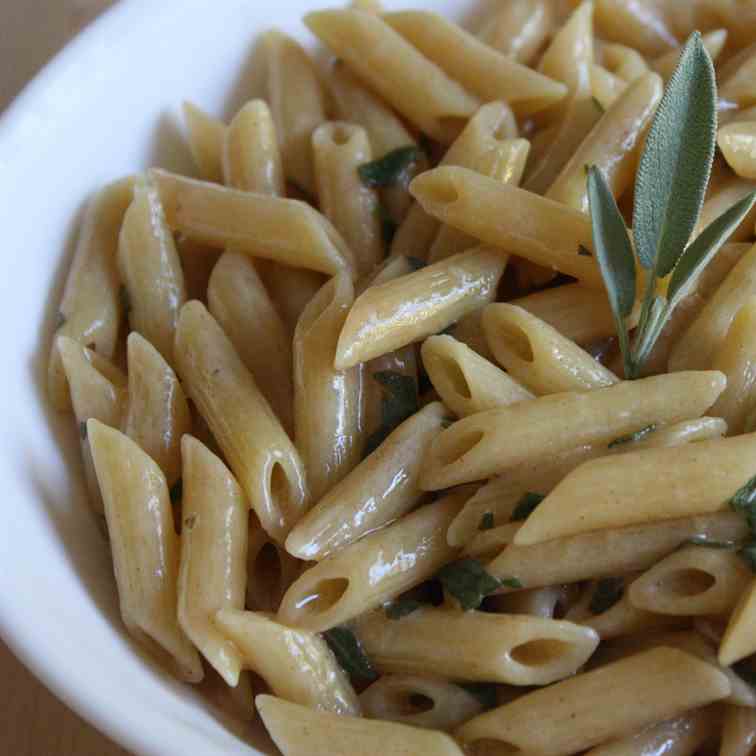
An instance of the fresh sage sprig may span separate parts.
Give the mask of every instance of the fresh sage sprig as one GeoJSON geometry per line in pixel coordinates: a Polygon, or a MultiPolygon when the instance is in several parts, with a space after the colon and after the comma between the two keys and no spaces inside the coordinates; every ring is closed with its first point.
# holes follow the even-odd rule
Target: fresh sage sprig
{"type": "Polygon", "coordinates": [[[756,192],[749,194],[716,219],[689,245],[689,240],[698,222],[710,176],[716,143],[716,84],[713,64],[699,33],[695,32],[686,43],[677,67],[666,88],[651,125],[640,162],[635,185],[632,235],[634,246],[605,177],[597,166],[589,166],[587,184],[595,251],[616,324],[626,379],[638,377],[672,311],[687,294],[698,276],[755,204],[756,192]],[[631,345],[625,322],[635,308],[636,283],[641,280],[644,287],[639,322],[631,345]],[[643,274],[637,272],[636,256],[643,274]]]}

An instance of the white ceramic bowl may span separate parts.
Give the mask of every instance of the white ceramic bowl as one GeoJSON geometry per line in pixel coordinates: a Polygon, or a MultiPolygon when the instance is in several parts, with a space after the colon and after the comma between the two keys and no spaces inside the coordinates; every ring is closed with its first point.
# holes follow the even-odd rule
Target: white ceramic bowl
{"type": "MultiPolygon", "coordinates": [[[[55,414],[46,403],[44,389],[50,338],[82,206],[88,195],[101,184],[153,164],[180,171],[193,170],[175,118],[184,97],[215,113],[227,116],[255,92],[254,40],[258,32],[275,25],[305,41],[310,37],[300,22],[303,12],[323,4],[312,0],[122,0],[56,57],[19,96],[0,121],[0,234],[3,240],[0,309],[0,342],[6,358],[0,376],[4,428],[0,436],[0,475],[5,513],[0,526],[0,633],[13,650],[52,691],[93,724],[132,751],[147,756],[258,753],[233,734],[190,687],[172,681],[139,656],[121,626],[107,545],[87,507],[75,427],[70,416],[55,414]]],[[[452,0],[395,2],[391,6],[426,6],[448,13],[467,4],[452,0]]]]}

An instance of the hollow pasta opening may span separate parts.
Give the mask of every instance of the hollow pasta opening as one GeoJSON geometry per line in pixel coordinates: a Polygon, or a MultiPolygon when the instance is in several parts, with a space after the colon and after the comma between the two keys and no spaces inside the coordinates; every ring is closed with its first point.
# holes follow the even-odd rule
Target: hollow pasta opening
{"type": "Polygon", "coordinates": [[[519,326],[511,322],[503,321],[498,326],[497,338],[507,347],[513,352],[516,357],[525,362],[531,363],[534,359],[534,354],[530,339],[523,329],[519,326]]]}
{"type": "Polygon", "coordinates": [[[480,739],[467,744],[467,752],[473,756],[510,756],[521,752],[518,747],[510,743],[504,741],[493,739],[480,739]]]}
{"type": "Polygon", "coordinates": [[[570,649],[570,644],[563,641],[552,639],[536,639],[514,647],[510,653],[511,658],[516,662],[525,666],[532,667],[539,667],[551,664],[561,659],[570,649]]]}
{"type": "Polygon", "coordinates": [[[340,124],[332,125],[330,132],[331,139],[335,145],[342,146],[348,144],[354,133],[354,131],[348,127],[340,124]]]}
{"type": "Polygon", "coordinates": [[[419,692],[407,690],[408,691],[398,691],[392,698],[391,702],[397,714],[404,716],[416,715],[428,712],[435,708],[435,701],[431,698],[419,692]]]}
{"type": "Polygon", "coordinates": [[[286,514],[290,510],[292,502],[295,500],[286,471],[282,464],[277,462],[272,465],[269,482],[269,488],[272,505],[273,510],[286,514]]]}
{"type": "Polygon", "coordinates": [[[470,452],[483,438],[485,434],[482,431],[476,430],[465,433],[460,433],[452,436],[439,452],[439,461],[444,465],[449,465],[459,460],[466,454],[470,452]]]}
{"type": "Polygon", "coordinates": [[[441,357],[441,366],[448,381],[453,391],[463,398],[468,399],[472,399],[472,393],[469,384],[463,371],[455,359],[446,357],[441,357]]]}
{"type": "Polygon", "coordinates": [[[440,204],[452,204],[460,198],[454,181],[449,177],[436,176],[433,181],[429,182],[427,189],[429,197],[431,200],[440,204]]]}
{"type": "Polygon", "coordinates": [[[701,595],[713,587],[717,579],[709,573],[695,568],[686,568],[668,572],[659,579],[656,584],[660,593],[675,598],[687,598],[701,595]]]}
{"type": "Polygon", "coordinates": [[[326,612],[334,607],[346,592],[349,586],[349,580],[345,578],[333,578],[320,581],[311,588],[307,595],[298,602],[296,606],[302,613],[310,615],[321,614],[326,612]]]}

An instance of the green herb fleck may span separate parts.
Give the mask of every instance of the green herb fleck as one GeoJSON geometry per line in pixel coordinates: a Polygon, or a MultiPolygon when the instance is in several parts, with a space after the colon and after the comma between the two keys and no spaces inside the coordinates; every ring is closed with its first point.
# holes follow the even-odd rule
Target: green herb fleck
{"type": "Polygon", "coordinates": [[[454,418],[448,417],[443,417],[441,420],[441,427],[442,429],[446,429],[450,427],[455,421],[454,418]]]}
{"type": "Polygon", "coordinates": [[[593,257],[593,253],[586,247],[584,245],[580,244],[578,247],[578,255],[582,256],[593,257]]]}
{"type": "Polygon", "coordinates": [[[756,573],[756,542],[751,542],[742,547],[739,551],[738,554],[746,561],[752,572],[756,573]]]}
{"type": "Polygon", "coordinates": [[[397,599],[386,606],[385,613],[388,619],[394,620],[398,620],[412,613],[421,607],[422,605],[419,601],[412,599],[397,599]]]}
{"type": "Polygon", "coordinates": [[[59,310],[56,315],[56,320],[55,329],[58,330],[63,327],[66,322],[66,316],[59,310]]]}
{"type": "Polygon", "coordinates": [[[489,683],[465,683],[458,686],[463,689],[475,697],[487,710],[497,706],[497,688],[495,684],[489,683]]]}
{"type": "Polygon", "coordinates": [[[482,515],[478,528],[479,531],[483,531],[490,530],[494,528],[495,524],[494,514],[491,512],[487,512],[482,515]]]}
{"type": "Polygon", "coordinates": [[[396,184],[403,180],[409,170],[419,157],[420,151],[415,145],[408,145],[389,152],[379,159],[360,165],[357,170],[362,183],[367,187],[372,188],[388,187],[396,184]]]}
{"type": "Polygon", "coordinates": [[[734,494],[729,503],[733,510],[745,516],[750,530],[754,534],[756,534],[756,476],[754,476],[734,494]]]}
{"type": "Polygon", "coordinates": [[[446,591],[458,601],[463,610],[470,610],[477,609],[485,597],[503,586],[521,589],[522,585],[515,577],[501,580],[489,574],[483,567],[480,562],[474,559],[463,559],[447,565],[440,570],[437,576],[446,591]]]}
{"type": "Polygon", "coordinates": [[[380,446],[390,433],[403,422],[419,410],[419,405],[416,380],[412,377],[393,371],[379,371],[373,374],[373,378],[384,388],[381,406],[382,420],[381,427],[367,439],[363,453],[363,458],[367,456],[380,446]]]}
{"type": "Polygon", "coordinates": [[[457,324],[456,322],[450,325],[441,331],[440,330],[439,335],[451,335],[455,329],[457,324]]]}
{"type": "Polygon", "coordinates": [[[82,420],[79,424],[79,430],[81,440],[86,440],[88,435],[87,422],[82,420]]]}
{"type": "Polygon", "coordinates": [[[637,378],[673,310],[687,294],[697,277],[754,205],[756,193],[751,193],[716,219],[689,245],[690,237],[698,221],[710,177],[716,142],[716,85],[713,64],[699,33],[695,32],[687,41],[651,124],[639,165],[635,186],[632,231],[635,244],[633,249],[625,223],[604,176],[594,165],[588,172],[588,194],[595,251],[616,325],[626,379],[637,378]],[[634,308],[636,294],[636,254],[639,265],[647,271],[639,322],[631,345],[625,321],[634,308]],[[657,295],[658,281],[670,277],[665,296],[657,295]]]}
{"type": "Polygon", "coordinates": [[[182,478],[179,478],[170,489],[169,493],[171,502],[175,504],[176,503],[181,501],[183,492],[183,483],[182,478]]]}
{"type": "Polygon", "coordinates": [[[353,680],[367,682],[373,682],[377,676],[361,644],[353,632],[345,626],[339,626],[326,631],[323,636],[336,657],[337,661],[353,680]]]}
{"type": "Polygon", "coordinates": [[[427,266],[429,264],[420,258],[413,256],[405,256],[408,262],[413,271],[419,270],[427,266]]]}
{"type": "Polygon", "coordinates": [[[641,440],[656,430],[656,424],[652,424],[635,432],[618,438],[609,443],[608,448],[612,449],[625,444],[637,442],[641,440]]]}
{"type": "Polygon", "coordinates": [[[129,293],[127,288],[125,285],[121,285],[119,292],[119,298],[124,314],[128,317],[131,310],[131,302],[129,293]]]}
{"type": "Polygon", "coordinates": [[[510,522],[514,522],[524,520],[528,517],[545,498],[542,494],[531,492],[526,492],[517,503],[510,517],[510,522]]]}
{"type": "Polygon", "coordinates": [[[624,578],[606,578],[598,581],[589,604],[589,609],[593,615],[598,615],[608,610],[612,607],[622,598],[624,591],[624,578]]]}
{"type": "Polygon", "coordinates": [[[592,101],[597,110],[602,114],[606,112],[606,110],[600,101],[594,96],[593,98],[592,96],[592,101]]]}

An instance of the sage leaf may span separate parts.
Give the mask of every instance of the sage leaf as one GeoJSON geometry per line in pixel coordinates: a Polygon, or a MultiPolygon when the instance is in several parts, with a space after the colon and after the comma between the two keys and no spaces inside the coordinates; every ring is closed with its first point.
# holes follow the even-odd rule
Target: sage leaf
{"type": "Polygon", "coordinates": [[[447,565],[440,570],[437,576],[446,591],[458,601],[463,610],[477,609],[485,597],[495,591],[505,583],[489,574],[483,567],[480,562],[474,559],[463,559],[447,565]]]}
{"type": "Polygon", "coordinates": [[[699,33],[695,32],[688,40],[681,54],[679,62],[666,88],[651,125],[640,162],[636,179],[633,218],[633,229],[636,250],[641,266],[655,271],[657,277],[665,277],[671,272],[684,250],[698,219],[709,179],[716,146],[716,88],[714,67],[699,33]]]}
{"type": "Polygon", "coordinates": [[[478,528],[479,531],[484,531],[493,529],[495,525],[495,521],[493,512],[487,512],[482,515],[478,528]]]}
{"type": "Polygon", "coordinates": [[[635,302],[636,288],[635,258],[626,227],[611,191],[601,171],[595,166],[591,166],[588,173],[587,186],[592,225],[594,249],[615,321],[621,350],[625,364],[625,372],[628,376],[632,371],[628,338],[625,320],[631,313],[635,302]]]}
{"type": "Polygon", "coordinates": [[[420,608],[422,605],[418,600],[406,598],[408,599],[398,599],[386,606],[385,613],[388,619],[394,620],[398,620],[410,614],[420,608]]]}
{"type": "Polygon", "coordinates": [[[390,186],[400,182],[418,158],[420,153],[419,149],[412,144],[392,150],[377,160],[360,165],[357,170],[362,183],[368,188],[377,188],[390,186]]]}
{"type": "Polygon", "coordinates": [[[609,443],[608,448],[612,449],[625,444],[636,442],[641,440],[656,430],[656,424],[651,424],[635,432],[615,439],[609,443]]]}
{"type": "Polygon", "coordinates": [[[512,512],[509,522],[513,522],[525,520],[537,507],[546,497],[542,494],[531,492],[526,492],[520,499],[512,512]]]}
{"type": "Polygon", "coordinates": [[[708,226],[688,247],[678,261],[672,273],[667,292],[670,309],[674,308],[687,293],[691,285],[751,210],[756,202],[756,192],[752,192],[723,213],[708,226]]]}
{"type": "Polygon", "coordinates": [[[344,626],[338,626],[326,631],[323,636],[339,663],[352,679],[367,682],[371,682],[378,678],[373,668],[371,663],[358,639],[350,629],[344,626]]]}
{"type": "Polygon", "coordinates": [[[733,510],[745,516],[747,522],[752,533],[756,534],[756,476],[754,476],[737,491],[730,500],[730,505],[733,510]]]}

